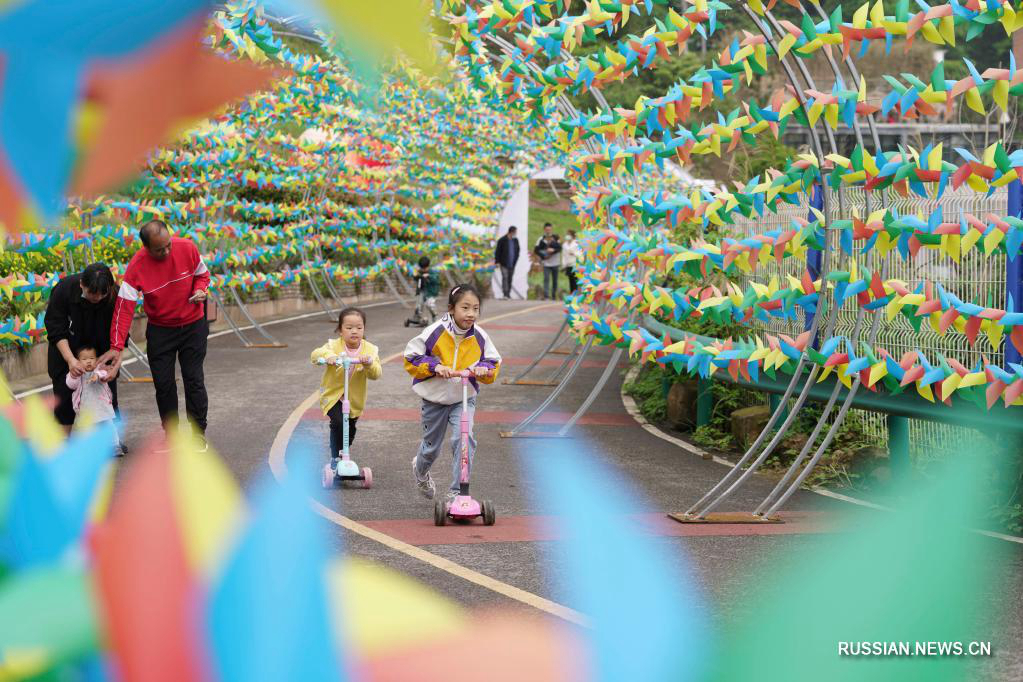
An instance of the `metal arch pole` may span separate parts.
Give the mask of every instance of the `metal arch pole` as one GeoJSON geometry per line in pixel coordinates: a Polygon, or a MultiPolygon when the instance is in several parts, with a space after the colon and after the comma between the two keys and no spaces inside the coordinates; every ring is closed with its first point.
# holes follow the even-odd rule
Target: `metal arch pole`
{"type": "Polygon", "coordinates": [[[456,283],[451,275],[450,271],[446,267],[440,271],[444,273],[446,279],[449,286],[449,290],[454,288],[456,285],[456,283]]]}
{"type": "MultiPolygon", "coordinates": [[[[776,410],[769,419],[767,424],[743,456],[724,477],[684,513],[685,517],[703,517],[713,505],[715,506],[725,499],[747,479],[779,443],[805,401],[818,372],[818,367],[814,364],[804,383],[794,410],[790,411],[778,433],[765,450],[757,459],[757,463],[744,471],[742,469],[760,447],[779,418],[781,410],[776,410]],[[738,480],[730,486],[730,482],[738,476],[738,480]],[[722,493],[726,485],[730,487],[722,493]]],[[[807,355],[803,353],[800,358],[779,404],[786,404],[792,395],[805,367],[807,355]]],[[[806,109],[806,103],[794,72],[785,59],[779,59],[780,63],[793,87],[800,106],[806,109]]],[[[825,223],[825,245],[821,268],[822,285],[819,298],[824,299],[827,290],[823,283],[830,268],[830,247],[825,223]]],[[[811,126],[810,131],[823,188],[824,154],[820,139],[815,128],[811,126]]],[[[744,4],[744,9],[777,54],[777,49],[767,30],[753,11],[744,4]]],[[[816,336],[821,316],[815,315],[810,331],[811,339],[816,336]]],[[[837,318],[837,311],[832,305],[827,328],[830,332],[837,318]]],[[[822,192],[825,221],[829,216],[827,192],[822,192]]],[[[829,142],[833,143],[833,139],[829,137],[829,142]]]]}
{"type": "Polygon", "coordinates": [[[302,261],[303,269],[307,274],[307,279],[314,296],[321,306],[325,314],[332,320],[334,319],[333,310],[326,302],[315,281],[316,268],[311,263],[308,259],[304,244],[302,247],[302,261]]]}
{"type": "Polygon", "coordinates": [[[387,272],[381,272],[381,276],[392,295],[394,296],[401,306],[407,309],[411,309],[415,306],[412,305],[402,297],[395,287],[387,272]]]}
{"type": "Polygon", "coordinates": [[[566,329],[568,325],[567,315],[558,330],[545,349],[521,372],[513,379],[504,381],[503,384],[517,384],[534,368],[538,365],[542,358],[549,354],[561,337],[562,334],[566,329]]]}
{"type": "MultiPolygon", "coordinates": [[[[803,407],[812,387],[819,368],[814,364],[793,407],[786,417],[782,425],[768,444],[748,468],[741,472],[733,483],[716,497],[703,505],[698,516],[703,517],[724,501],[752,476],[779,444],[803,407]]],[[[746,455],[750,455],[757,449],[770,432],[781,410],[777,408],[746,455]]],[[[826,327],[826,333],[831,336],[838,317],[838,306],[832,306],[826,327]]],[[[735,476],[745,462],[740,460],[716,488],[735,476]]],[[[800,358],[794,378],[801,376],[806,357],[804,353],[800,358]]],[[[820,316],[815,316],[811,329],[811,338],[815,337],[820,316]]],[[[786,405],[792,393],[787,391],[779,405],[786,405]]],[[[747,462],[749,457],[744,456],[747,462]]]]}
{"type": "MultiPolygon", "coordinates": [[[[852,401],[861,385],[860,377],[857,373],[857,377],[852,386],[836,417],[835,421],[811,459],[788,488],[766,511],[762,511],[763,516],[768,517],[776,513],[800,487],[816,466],[837,433],[839,427],[845,418],[851,406],[852,401]]],[[[873,345],[879,325],[880,313],[876,312],[872,325],[870,345],[873,345]]],[[[798,465],[795,461],[775,488],[779,491],[783,484],[794,472],[798,465]]],[[[758,508],[759,511],[776,492],[773,489],[771,493],[758,508]]],[[[816,437],[816,433],[808,443],[812,443],[816,437]]],[[[800,458],[805,457],[805,453],[800,452],[800,458]]]]}
{"type": "MultiPolygon", "coordinates": [[[[501,437],[548,437],[552,436],[559,437],[564,435],[565,429],[560,430],[557,434],[529,434],[521,433],[523,429],[531,424],[560,396],[580,367],[583,359],[592,346],[593,340],[592,335],[587,341],[582,350],[574,359],[568,372],[551,393],[535,411],[510,431],[501,433],[501,437]]],[[[610,376],[611,370],[616,366],[621,354],[621,349],[617,347],[604,371],[583,403],[577,410],[566,426],[571,427],[590,406],[610,376]]],[[[634,313],[630,313],[629,320],[633,318],[634,313]]]]}
{"type": "MultiPolygon", "coordinates": [[[[135,358],[144,366],[149,369],[148,359],[145,355],[134,342],[134,341],[128,338],[126,346],[135,358]]],[[[126,381],[130,383],[153,383],[152,377],[136,376],[125,370],[126,381]]],[[[126,369],[122,366],[121,370],[126,369]]]]}
{"type": "Polygon", "coordinates": [[[557,437],[565,437],[568,432],[588,410],[599,394],[603,389],[620,360],[623,351],[622,348],[616,348],[609,359],[608,363],[597,382],[592,389],[583,402],[569,420],[562,427],[557,433],[557,437]]]}
{"type": "MultiPolygon", "coordinates": [[[[777,511],[800,486],[817,464],[836,434],[838,429],[843,421],[862,382],[858,373],[834,421],[826,434],[823,441],[806,466],[793,483],[782,494],[781,492],[793,477],[816,441],[824,421],[832,409],[838,392],[833,393],[821,417],[811,436],[782,478],[754,511],[754,515],[769,517],[777,511]]],[[[880,315],[875,315],[871,325],[868,344],[872,346],[876,340],[880,319],[880,315]]],[[[868,119],[876,149],[881,149],[871,114],[868,119]]],[[[863,139],[858,120],[854,119],[853,126],[859,145],[864,146],[863,139]]],[[[853,334],[853,344],[858,337],[859,328],[864,312],[861,308],[859,312],[853,334]]],[[[836,77],[840,77],[839,68],[829,53],[827,57],[836,77]]],[[[858,80],[858,75],[852,61],[847,58],[846,63],[853,78],[858,80]]],[[[871,210],[871,196],[869,192],[865,196],[867,212],[871,210]]],[[[888,264],[887,258],[882,266],[882,279],[887,270],[888,264]]]]}
{"type": "Polygon", "coordinates": [[[331,297],[343,307],[345,304],[342,298],[332,282],[333,277],[329,272],[329,266],[327,261],[323,256],[322,251],[317,243],[316,250],[316,254],[321,264],[320,269],[324,277],[324,283],[331,297]]]}
{"type": "Polygon", "coordinates": [[[568,372],[559,384],[543,402],[525,419],[509,431],[499,433],[503,438],[513,437],[519,437],[523,429],[533,423],[560,395],[565,389],[581,365],[582,361],[592,346],[593,340],[591,336],[587,341],[582,350],[576,357],[568,372]]]}
{"type": "MultiPolygon", "coordinates": [[[[509,432],[501,433],[502,437],[512,437],[520,435],[521,430],[537,419],[562,392],[581,365],[582,360],[592,346],[592,336],[586,343],[581,352],[576,356],[566,376],[542,404],[527,418],[509,432]]],[[[621,348],[616,348],[600,378],[584,401],[563,428],[556,435],[563,436],[589,408],[608,380],[621,355],[621,348]]],[[[554,346],[562,331],[567,325],[568,317],[546,350],[521,374],[519,378],[529,372],[554,346]]],[[[607,110],[611,109],[600,92],[595,92],[598,102],[607,110]]],[[[570,111],[578,113],[574,106],[565,99],[563,103],[570,111]]],[[[504,42],[496,37],[492,37],[492,41],[500,45],[504,42]]],[[[564,370],[560,369],[555,376],[564,370]]]]}
{"type": "Polygon", "coordinates": [[[405,293],[405,295],[413,299],[416,297],[415,291],[406,280],[401,268],[398,264],[399,259],[396,252],[396,249],[393,245],[390,250],[392,258],[395,260],[396,266],[393,270],[396,279],[405,293]]]}
{"type": "Polygon", "coordinates": [[[224,305],[222,300],[213,288],[209,288],[208,294],[215,302],[219,309],[223,314],[224,318],[235,334],[239,338],[244,348],[250,348],[253,344],[247,339],[238,326],[233,320],[224,305]]]}
{"type": "Polygon", "coordinates": [[[344,307],[345,305],[343,298],[332,282],[333,277],[329,271],[329,267],[325,262],[321,267],[321,271],[323,275],[325,284],[332,298],[339,303],[340,306],[344,307]]]}
{"type": "Polygon", "coordinates": [[[332,319],[334,311],[327,303],[319,289],[319,288],[315,281],[315,269],[308,276],[310,287],[315,297],[320,304],[327,316],[332,319]]]}
{"type": "MultiPolygon", "coordinates": [[[[822,154],[819,147],[819,142],[817,142],[818,158],[818,164],[822,172],[822,167],[824,167],[824,164],[822,164],[822,154]]],[[[790,383],[789,392],[790,396],[795,384],[794,382],[798,375],[797,373],[794,377],[794,381],[790,383]]],[[[835,146],[834,142],[834,138],[830,134],[829,130],[829,140],[832,144],[833,148],[835,146]]],[[[801,371],[802,367],[803,360],[805,359],[801,358],[799,370],[801,371]]],[[[809,386],[811,381],[808,380],[805,388],[809,386]]],[[[813,132],[814,141],[816,141],[815,132],[813,132]]],[[[604,105],[607,106],[606,102],[604,105]]],[[[834,320],[834,315],[832,319],[834,320]]],[[[600,93],[595,93],[598,94],[600,93]]]]}
{"type": "Polygon", "coordinates": [[[268,332],[250,314],[237,292],[236,288],[230,287],[228,288],[235,303],[244,316],[256,331],[270,342],[267,344],[257,344],[249,343],[246,347],[253,348],[286,348],[287,345],[280,342],[268,332]]]}
{"type": "Polygon", "coordinates": [[[569,350],[561,364],[548,381],[552,386],[564,372],[570,364],[572,360],[579,351],[580,345],[576,343],[573,343],[571,350],[569,350]]]}
{"type": "MultiPolygon", "coordinates": [[[[862,383],[861,377],[858,373],[833,423],[825,435],[823,441],[795,481],[789,484],[816,441],[826,419],[834,407],[841,384],[838,382],[821,416],[811,435],[783,476],[755,510],[753,515],[769,518],[781,507],[802,484],[815,467],[832,441],[845,418],[862,383]]],[[[874,346],[879,328],[880,314],[875,314],[870,327],[868,345],[874,346]]],[[[865,311],[859,309],[852,336],[854,344],[858,338],[859,330],[865,311]]],[[[859,144],[864,147],[863,137],[858,120],[854,119],[853,128],[859,144]]],[[[840,70],[829,53],[827,57],[835,76],[840,78],[840,70]]],[[[881,149],[871,117],[870,122],[876,149],[881,149]]],[[[866,211],[872,210],[870,193],[865,193],[866,211]]],[[[847,64],[853,77],[858,77],[853,64],[847,60],[847,64]]],[[[888,263],[887,258],[882,266],[882,280],[887,270],[888,263]]]]}
{"type": "Polygon", "coordinates": [[[145,353],[143,353],[139,346],[129,337],[127,340],[127,346],[136,358],[145,366],[149,368],[149,363],[148,358],[145,353]]]}
{"type": "MultiPolygon", "coordinates": [[[[735,466],[710,490],[685,512],[684,516],[691,516],[695,514],[740,472],[742,467],[747,463],[766,438],[767,434],[780,416],[780,411],[776,410],[771,416],[763,431],[735,466]]],[[[800,359],[781,401],[785,405],[791,397],[800,378],[806,361],[805,353],[800,359]]],[[[796,90],[797,98],[805,111],[805,103],[794,74],[786,61],[781,60],[782,66],[796,90]]],[[[815,129],[811,128],[811,140],[818,158],[819,168],[823,173],[823,152],[820,141],[815,129]]],[[[801,406],[819,369],[813,366],[801,392],[799,405],[801,406]]],[[[747,6],[746,10],[773,47],[773,43],[755,15],[747,6]]],[[[821,316],[816,315],[811,326],[811,336],[815,336],[821,316]]],[[[787,429],[795,418],[796,410],[790,413],[781,428],[787,429]]],[[[826,194],[822,194],[826,218],[828,213],[826,194]]],[[[828,327],[833,324],[836,311],[832,310],[828,327]]],[[[826,239],[825,244],[825,255],[829,254],[828,243],[826,239]]],[[[822,281],[827,268],[822,264],[822,281]]],[[[827,292],[822,285],[822,296],[827,292]]],[[[775,439],[780,442],[780,437],[775,439]]]]}

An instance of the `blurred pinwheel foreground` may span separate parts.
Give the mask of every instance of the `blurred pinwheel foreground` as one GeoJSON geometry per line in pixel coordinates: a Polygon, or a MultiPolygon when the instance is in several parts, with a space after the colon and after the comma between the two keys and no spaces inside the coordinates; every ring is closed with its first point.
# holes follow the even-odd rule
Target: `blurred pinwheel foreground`
{"type": "MultiPolygon", "coordinates": [[[[969,471],[951,471],[935,485],[911,494],[899,512],[850,515],[843,531],[770,563],[770,572],[728,617],[716,617],[689,562],[631,523],[629,512],[639,502],[628,480],[591,460],[576,444],[552,447],[543,459],[522,456],[527,478],[553,514],[558,537],[552,562],[563,568],[555,582],[567,586],[559,597],[585,615],[581,626],[516,610],[469,611],[398,572],[368,561],[331,554],[328,525],[313,510],[314,477],[288,473],[278,482],[267,475],[246,500],[216,454],[196,452],[183,437],[168,445],[152,439],[115,476],[111,431],[100,427],[65,441],[39,399],[4,405],[0,436],[0,679],[169,680],[449,680],[453,670],[486,680],[755,680],[765,668],[787,679],[968,679],[977,665],[958,657],[850,660],[836,655],[838,641],[969,641],[980,633],[980,603],[997,545],[965,527],[978,502],[969,471]]],[[[292,458],[290,472],[313,471],[311,460],[292,458]]]]}

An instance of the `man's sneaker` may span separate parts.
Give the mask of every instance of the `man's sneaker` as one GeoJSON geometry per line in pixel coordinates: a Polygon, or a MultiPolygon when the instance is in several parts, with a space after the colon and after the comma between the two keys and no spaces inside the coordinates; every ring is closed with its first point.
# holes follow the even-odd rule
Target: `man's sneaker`
{"type": "Polygon", "coordinates": [[[416,467],[417,455],[412,458],[412,468],[413,476],[418,490],[427,500],[433,500],[435,493],[435,485],[429,472],[427,474],[425,478],[420,478],[417,472],[416,467]]]}
{"type": "Polygon", "coordinates": [[[446,494],[445,501],[445,506],[449,508],[459,494],[459,491],[449,489],[446,494]]]}
{"type": "Polygon", "coordinates": [[[205,434],[198,434],[195,439],[196,451],[202,453],[208,452],[209,446],[205,434]]]}

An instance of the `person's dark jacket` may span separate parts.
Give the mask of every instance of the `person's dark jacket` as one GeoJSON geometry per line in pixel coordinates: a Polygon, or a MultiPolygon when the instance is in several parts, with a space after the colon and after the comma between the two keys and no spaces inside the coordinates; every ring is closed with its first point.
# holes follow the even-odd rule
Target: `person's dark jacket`
{"type": "Polygon", "coordinates": [[[110,348],[109,335],[114,308],[113,296],[98,304],[89,303],[82,295],[80,274],[73,274],[62,279],[51,292],[44,319],[48,342],[48,373],[51,378],[59,378],[68,371],[68,366],[57,347],[58,340],[67,339],[74,354],[83,346],[92,346],[99,357],[110,348]]]}
{"type": "Polygon", "coordinates": [[[430,267],[425,270],[421,269],[417,271],[417,293],[421,290],[426,298],[434,298],[439,295],[440,283],[440,278],[430,267]]]}
{"type": "Polygon", "coordinates": [[[541,263],[545,260],[554,256],[562,251],[562,246],[555,233],[549,239],[546,235],[542,235],[538,240],[533,250],[534,254],[540,259],[541,263]],[[546,249],[554,249],[550,255],[546,253],[546,249]]]}
{"type": "Polygon", "coordinates": [[[519,258],[520,250],[519,242],[517,238],[511,238],[506,234],[498,240],[495,255],[495,262],[499,265],[507,267],[514,270],[519,258]]]}

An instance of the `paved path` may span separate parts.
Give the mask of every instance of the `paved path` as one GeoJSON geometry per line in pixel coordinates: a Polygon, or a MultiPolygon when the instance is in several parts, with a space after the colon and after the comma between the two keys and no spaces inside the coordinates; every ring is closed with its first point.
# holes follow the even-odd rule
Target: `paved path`
{"type": "MultiPolygon", "coordinates": [[[[557,617],[576,618],[571,606],[558,603],[559,570],[549,549],[555,539],[540,509],[529,498],[516,456],[542,457],[549,440],[499,438],[498,432],[517,422],[547,395],[550,388],[496,385],[484,387],[477,413],[478,453],[472,481],[473,491],[494,501],[498,514],[497,526],[433,527],[432,504],[417,495],[411,481],[410,460],[418,444],[418,400],[399,361],[389,361],[379,382],[371,383],[367,409],[360,423],[353,454],[358,463],[374,468],[373,490],[353,488],[328,492],[323,515],[337,525],[336,542],[350,552],[383,562],[423,581],[457,601],[477,607],[507,602],[539,609],[557,617]]],[[[741,607],[743,593],[778,554],[819,541],[822,533],[835,532],[830,520],[845,503],[800,490],[786,506],[788,523],[777,525],[681,525],[667,519],[664,512],[684,510],[726,472],[724,466],[692,455],[640,428],[624,411],[619,392],[623,374],[619,371],[576,429],[576,442],[631,480],[645,499],[633,512],[639,531],[651,534],[691,558],[722,619],[741,607]]],[[[328,426],[313,402],[321,371],[308,363],[309,352],[332,334],[333,324],[323,314],[273,326],[273,331],[289,348],[243,350],[232,335],[212,339],[205,368],[211,403],[209,439],[246,487],[254,476],[265,475],[271,462],[280,470],[303,441],[324,452],[328,426]]],[[[487,301],[482,325],[492,334],[500,351],[510,359],[504,376],[512,376],[544,347],[562,319],[559,307],[532,303],[487,301]]],[[[400,353],[413,332],[401,326],[407,312],[395,304],[368,307],[367,337],[380,347],[382,359],[400,353]]],[[[577,378],[541,423],[550,427],[564,422],[596,380],[612,351],[599,347],[590,353],[577,378]]],[[[128,443],[136,443],[158,424],[151,384],[130,384],[123,387],[122,407],[128,422],[128,443]]],[[[774,483],[757,475],[723,510],[750,510],[774,483]]],[[[1005,632],[991,631],[994,643],[1020,641],[1019,613],[1005,632]]],[[[434,470],[439,490],[446,488],[450,461],[445,453],[434,470]]],[[[1020,551],[1006,559],[1007,579],[1023,575],[1020,551]]],[[[556,369],[562,358],[556,356],[534,371],[539,378],[556,369]]]]}

